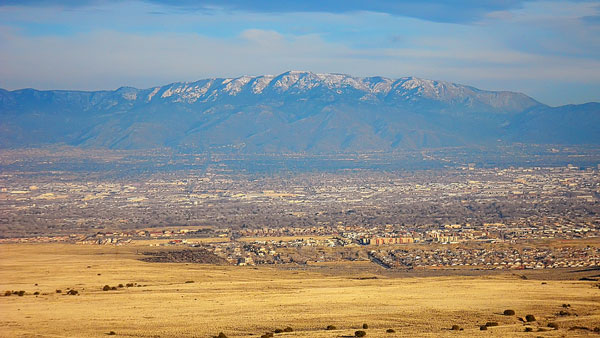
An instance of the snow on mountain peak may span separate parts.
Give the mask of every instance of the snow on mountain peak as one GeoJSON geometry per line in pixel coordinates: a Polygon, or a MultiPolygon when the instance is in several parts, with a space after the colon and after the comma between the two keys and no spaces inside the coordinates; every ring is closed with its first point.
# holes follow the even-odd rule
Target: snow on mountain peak
{"type": "Polygon", "coordinates": [[[152,90],[153,91],[148,94],[147,100],[149,103],[152,99],[160,89],[160,87],[156,87],[152,90]]]}
{"type": "MultiPolygon", "coordinates": [[[[225,90],[229,95],[234,96],[238,94],[246,84],[250,82],[253,78],[249,76],[243,76],[238,78],[232,79],[230,79],[226,84],[225,90]]],[[[225,84],[225,80],[223,83],[225,84]]]]}
{"type": "Polygon", "coordinates": [[[261,94],[265,88],[269,85],[275,76],[271,75],[264,75],[266,76],[261,76],[254,78],[254,82],[252,85],[252,90],[254,94],[261,94]]]}
{"type": "MultiPolygon", "coordinates": [[[[362,101],[394,100],[399,99],[403,101],[417,101],[421,98],[450,103],[455,102],[461,102],[468,105],[490,105],[502,110],[513,98],[520,102],[516,106],[531,106],[539,103],[524,95],[518,97],[508,92],[494,92],[479,90],[472,87],[441,81],[437,81],[412,77],[404,77],[395,80],[383,77],[355,77],[344,74],[328,73],[316,73],[305,71],[289,71],[278,75],[244,76],[234,78],[208,79],[190,83],[175,83],[159,88],[147,89],[147,102],[159,96],[163,99],[167,99],[173,102],[185,102],[189,103],[215,101],[228,96],[236,96],[243,93],[247,95],[259,95],[286,94],[297,95],[310,92],[318,88],[331,94],[341,95],[345,93],[362,101]]],[[[136,99],[129,94],[128,99],[136,99]]]]}

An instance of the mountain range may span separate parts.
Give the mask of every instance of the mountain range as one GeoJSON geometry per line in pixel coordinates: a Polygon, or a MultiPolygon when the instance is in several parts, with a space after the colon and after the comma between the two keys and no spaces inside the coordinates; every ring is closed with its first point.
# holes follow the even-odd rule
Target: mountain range
{"type": "Polygon", "coordinates": [[[382,77],[356,77],[340,74],[318,74],[310,72],[291,71],[279,75],[249,76],[206,79],[193,82],[182,82],[145,89],[123,87],[113,91],[80,91],[23,89],[11,91],[0,89],[0,148],[16,148],[63,144],[81,147],[120,149],[146,149],[164,147],[197,151],[239,151],[251,153],[307,152],[312,153],[386,151],[469,145],[487,145],[499,142],[549,144],[600,144],[600,103],[550,107],[522,93],[503,91],[488,91],[454,83],[409,77],[394,79],[382,77]]]}

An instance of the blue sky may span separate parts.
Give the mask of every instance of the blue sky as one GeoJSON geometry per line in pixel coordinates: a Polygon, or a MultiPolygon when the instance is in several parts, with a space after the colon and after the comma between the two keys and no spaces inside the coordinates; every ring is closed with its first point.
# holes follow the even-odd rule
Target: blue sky
{"type": "Polygon", "coordinates": [[[600,2],[596,1],[442,0],[401,1],[377,0],[368,1],[346,0],[267,1],[263,0],[180,1],[158,0],[136,1],[85,0],[0,0],[0,87],[8,89],[31,87],[39,89],[112,89],[126,85],[143,88],[178,81],[191,81],[208,77],[232,77],[244,75],[277,74],[289,70],[345,73],[358,76],[381,75],[391,77],[413,76],[468,84],[484,89],[521,91],[547,104],[555,105],[600,101],[600,2]]]}

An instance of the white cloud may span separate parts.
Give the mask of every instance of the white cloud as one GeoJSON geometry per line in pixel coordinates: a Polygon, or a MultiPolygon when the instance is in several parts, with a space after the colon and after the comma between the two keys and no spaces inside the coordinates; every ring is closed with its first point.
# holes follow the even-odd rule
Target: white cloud
{"type": "MultiPolygon", "coordinates": [[[[26,36],[6,27],[0,28],[0,87],[11,89],[30,87],[42,89],[110,89],[128,85],[144,88],[176,81],[191,81],[208,77],[230,77],[243,75],[276,74],[292,69],[309,70],[317,72],[338,72],[361,76],[379,75],[397,77],[410,75],[459,82],[484,88],[535,91],[535,83],[540,84],[539,88],[555,83],[557,87],[574,84],[600,86],[600,60],[571,58],[566,56],[540,55],[512,50],[488,41],[434,39],[406,48],[364,49],[353,48],[338,42],[329,42],[315,34],[292,36],[270,30],[246,29],[238,37],[218,38],[190,33],[165,33],[141,34],[101,31],[65,36],[26,36]],[[520,86],[521,80],[528,85],[520,86]]],[[[567,103],[556,99],[543,97],[543,92],[537,98],[550,103],[567,103]]],[[[582,100],[597,100],[598,96],[582,100]]]]}

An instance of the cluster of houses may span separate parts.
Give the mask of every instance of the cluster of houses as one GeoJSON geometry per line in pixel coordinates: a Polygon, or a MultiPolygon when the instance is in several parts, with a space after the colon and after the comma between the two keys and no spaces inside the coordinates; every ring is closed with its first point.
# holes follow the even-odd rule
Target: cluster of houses
{"type": "Polygon", "coordinates": [[[519,249],[506,247],[468,248],[443,248],[429,249],[421,248],[409,250],[401,249],[383,249],[369,252],[370,256],[386,268],[470,268],[493,269],[534,269],[557,268],[580,268],[595,267],[600,264],[600,248],[594,247],[569,247],[549,248],[527,247],[519,249]]]}

